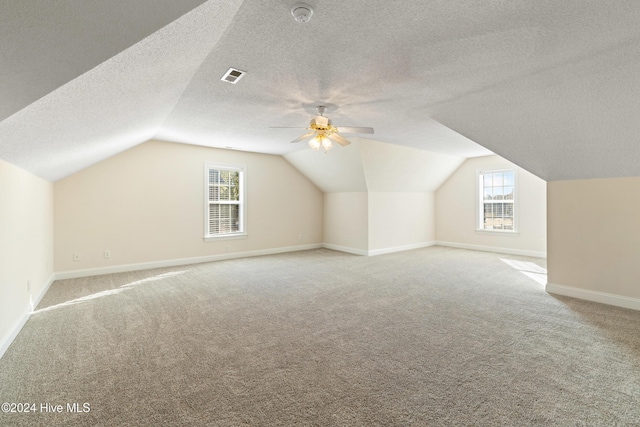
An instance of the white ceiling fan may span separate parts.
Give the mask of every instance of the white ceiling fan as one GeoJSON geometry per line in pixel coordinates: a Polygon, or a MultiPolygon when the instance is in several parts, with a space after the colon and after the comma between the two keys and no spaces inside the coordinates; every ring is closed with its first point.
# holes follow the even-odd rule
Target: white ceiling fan
{"type": "Polygon", "coordinates": [[[353,133],[374,134],[373,127],[339,127],[333,126],[330,120],[323,115],[327,107],[323,105],[316,106],[317,114],[310,122],[310,126],[306,128],[308,132],[292,141],[293,144],[310,138],[309,145],[313,150],[319,150],[321,146],[325,152],[332,148],[334,142],[345,147],[351,142],[339,134],[342,133],[353,133]]]}

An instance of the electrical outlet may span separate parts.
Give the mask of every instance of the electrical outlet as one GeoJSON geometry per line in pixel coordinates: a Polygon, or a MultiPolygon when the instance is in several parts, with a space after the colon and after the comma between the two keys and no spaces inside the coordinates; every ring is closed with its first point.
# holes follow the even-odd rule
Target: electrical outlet
{"type": "Polygon", "coordinates": [[[230,252],[231,250],[231,249],[230,245],[226,245],[225,250],[226,252],[230,252]]]}
{"type": "Polygon", "coordinates": [[[300,241],[304,240],[303,239],[303,234],[299,234],[298,239],[300,241]]]}
{"type": "Polygon", "coordinates": [[[104,253],[104,257],[105,259],[109,259],[111,257],[111,253],[110,250],[105,250],[104,253]]]}
{"type": "Polygon", "coordinates": [[[74,262],[79,261],[80,261],[81,258],[80,253],[73,253],[73,260],[74,262]]]}

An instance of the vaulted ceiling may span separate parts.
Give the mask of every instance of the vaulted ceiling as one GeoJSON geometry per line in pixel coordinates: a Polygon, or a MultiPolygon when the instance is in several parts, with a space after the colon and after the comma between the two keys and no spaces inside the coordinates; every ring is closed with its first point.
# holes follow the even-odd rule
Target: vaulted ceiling
{"type": "Polygon", "coordinates": [[[375,134],[366,138],[449,156],[468,157],[497,153],[546,180],[640,175],[640,5],[634,1],[568,0],[563,2],[518,0],[431,1],[307,0],[315,11],[309,23],[296,23],[289,12],[295,1],[221,0],[133,0],[110,2],[99,0],[7,1],[0,2],[0,158],[54,181],[152,138],[194,144],[284,155],[307,147],[290,143],[302,130],[269,128],[273,126],[306,126],[318,103],[330,106],[326,114],[338,126],[374,126],[375,134]],[[236,86],[219,80],[230,66],[247,72],[236,86]]]}
{"type": "Polygon", "coordinates": [[[445,180],[464,162],[464,158],[357,137],[353,137],[349,145],[335,149],[335,155],[320,155],[312,150],[298,150],[284,155],[285,159],[309,178],[321,190],[326,193],[345,192],[406,192],[423,193],[436,191],[445,180]]]}

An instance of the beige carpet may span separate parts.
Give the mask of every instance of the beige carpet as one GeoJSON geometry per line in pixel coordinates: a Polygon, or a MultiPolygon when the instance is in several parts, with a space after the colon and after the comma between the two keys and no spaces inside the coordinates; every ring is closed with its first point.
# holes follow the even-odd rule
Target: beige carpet
{"type": "Polygon", "coordinates": [[[543,260],[438,247],[367,258],[326,250],[319,250],[55,282],[36,311],[0,362],[0,402],[36,403],[37,413],[0,414],[0,425],[72,425],[350,426],[551,425],[584,426],[640,425],[640,312],[549,295],[527,274],[544,266],[543,260]],[[68,413],[66,403],[89,404],[87,413],[68,413]],[[62,414],[42,413],[40,404],[64,405],[62,414]]]}

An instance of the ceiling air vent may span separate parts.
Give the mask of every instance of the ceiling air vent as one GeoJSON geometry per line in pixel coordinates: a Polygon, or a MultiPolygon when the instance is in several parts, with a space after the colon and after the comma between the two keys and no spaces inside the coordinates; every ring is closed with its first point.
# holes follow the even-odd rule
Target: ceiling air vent
{"type": "Polygon", "coordinates": [[[221,79],[223,81],[230,82],[228,83],[236,84],[245,74],[245,72],[232,68],[230,68],[224,75],[221,79]]]}

